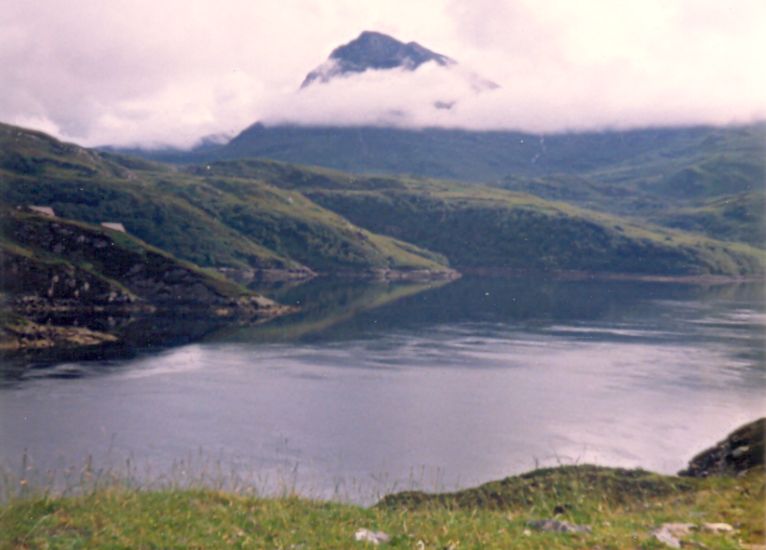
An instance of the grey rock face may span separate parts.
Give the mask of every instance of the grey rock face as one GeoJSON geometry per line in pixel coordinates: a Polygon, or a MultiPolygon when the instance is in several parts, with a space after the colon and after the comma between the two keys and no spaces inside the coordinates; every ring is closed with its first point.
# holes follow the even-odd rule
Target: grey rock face
{"type": "Polygon", "coordinates": [[[327,62],[321,65],[307,75],[300,88],[304,88],[315,82],[327,82],[335,77],[355,73],[359,73],[369,70],[384,70],[398,68],[413,70],[424,63],[432,61],[442,66],[453,65],[455,61],[444,55],[432,51],[415,42],[403,43],[390,36],[382,33],[370,31],[364,31],[354,40],[333,50],[327,62]]]}
{"type": "Polygon", "coordinates": [[[706,477],[712,475],[735,475],[753,468],[764,467],[764,461],[766,430],[766,418],[762,418],[753,422],[740,427],[714,446],[700,453],[691,460],[687,468],[678,474],[682,476],[697,477],[706,477]]]}

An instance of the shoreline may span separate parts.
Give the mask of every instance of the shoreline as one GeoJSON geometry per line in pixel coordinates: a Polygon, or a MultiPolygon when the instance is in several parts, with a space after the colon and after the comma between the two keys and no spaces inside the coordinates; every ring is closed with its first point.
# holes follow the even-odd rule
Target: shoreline
{"type": "Polygon", "coordinates": [[[766,282],[766,274],[755,276],[706,275],[673,275],[601,272],[568,270],[532,270],[516,268],[481,268],[457,268],[461,274],[482,277],[513,278],[534,276],[563,281],[627,281],[708,285],[737,284],[766,282]]]}
{"type": "Polygon", "coordinates": [[[390,282],[405,281],[419,282],[436,281],[453,281],[465,276],[501,278],[539,277],[563,281],[625,281],[708,285],[739,284],[766,282],[766,274],[741,276],[706,274],[668,274],[632,273],[578,270],[544,270],[502,267],[470,267],[457,266],[439,270],[431,269],[391,269],[385,268],[336,270],[331,272],[294,270],[264,269],[243,270],[235,268],[217,268],[219,272],[241,284],[276,283],[293,283],[302,284],[317,278],[333,278],[390,282]]]}
{"type": "Polygon", "coordinates": [[[0,358],[7,359],[27,353],[58,350],[64,351],[96,349],[100,346],[115,346],[125,342],[115,331],[98,330],[79,325],[77,320],[92,318],[124,319],[149,317],[170,319],[193,314],[204,315],[216,320],[243,321],[258,324],[296,312],[299,308],[275,303],[262,303],[254,308],[250,303],[221,306],[209,306],[193,307],[181,305],[170,306],[146,304],[82,305],[62,304],[45,307],[37,303],[33,307],[13,306],[8,309],[9,314],[0,325],[0,358]],[[59,315],[74,320],[73,324],[54,324],[49,321],[39,322],[34,317],[42,317],[59,315]]]}
{"type": "MultiPolygon", "coordinates": [[[[644,470],[582,465],[541,468],[451,493],[398,492],[383,496],[372,506],[307,498],[288,488],[277,496],[265,496],[243,487],[228,491],[214,479],[203,477],[199,483],[146,486],[129,479],[123,481],[89,463],[81,470],[78,484],[58,494],[48,486],[36,487],[26,467],[22,478],[0,477],[0,516],[0,548],[65,546],[190,547],[323,548],[368,548],[370,543],[385,548],[639,548],[740,548],[762,550],[766,537],[764,492],[766,477],[761,453],[759,463],[695,476],[661,475],[644,470]]],[[[725,455],[736,462],[762,440],[765,417],[734,430],[727,438],[693,458],[689,466],[725,448],[725,455]]]]}

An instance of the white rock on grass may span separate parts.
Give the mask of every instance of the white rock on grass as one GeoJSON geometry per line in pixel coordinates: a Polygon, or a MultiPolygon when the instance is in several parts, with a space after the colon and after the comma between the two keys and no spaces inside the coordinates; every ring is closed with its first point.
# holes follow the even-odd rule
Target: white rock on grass
{"type": "Polygon", "coordinates": [[[701,528],[706,531],[719,534],[726,533],[731,533],[735,530],[730,524],[724,523],[704,523],[701,528]]]}
{"type": "Polygon", "coordinates": [[[591,529],[590,526],[573,524],[568,522],[551,519],[547,519],[543,520],[527,521],[527,526],[533,529],[541,531],[565,533],[573,534],[574,533],[591,533],[591,529]]]}
{"type": "Polygon", "coordinates": [[[665,523],[658,528],[651,532],[654,538],[666,545],[672,548],[681,548],[681,538],[690,534],[692,530],[696,529],[695,524],[681,523],[665,523]]]}
{"type": "Polygon", "coordinates": [[[652,534],[656,540],[671,548],[681,548],[681,544],[680,539],[671,534],[668,530],[658,529],[654,531],[653,530],[652,534]]]}
{"type": "Polygon", "coordinates": [[[368,529],[364,528],[359,528],[355,533],[354,537],[356,541],[361,542],[370,542],[375,545],[379,545],[381,543],[386,543],[390,541],[390,536],[382,531],[372,531],[368,529]]]}

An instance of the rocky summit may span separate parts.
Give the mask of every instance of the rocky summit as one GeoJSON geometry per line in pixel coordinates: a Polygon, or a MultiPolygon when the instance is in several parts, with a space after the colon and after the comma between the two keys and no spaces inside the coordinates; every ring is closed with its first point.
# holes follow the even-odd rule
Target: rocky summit
{"type": "Polygon", "coordinates": [[[400,69],[413,70],[427,62],[434,62],[441,66],[456,64],[454,60],[444,55],[432,51],[415,42],[404,43],[388,35],[378,32],[364,31],[354,40],[333,50],[327,61],[309,73],[300,87],[304,88],[316,82],[322,83],[327,82],[336,77],[363,72],[367,70],[379,70],[400,69]]]}

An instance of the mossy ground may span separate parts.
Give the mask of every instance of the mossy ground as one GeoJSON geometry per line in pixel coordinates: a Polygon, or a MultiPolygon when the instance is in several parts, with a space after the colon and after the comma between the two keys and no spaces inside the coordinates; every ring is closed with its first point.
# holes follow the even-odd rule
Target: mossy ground
{"type": "Polygon", "coordinates": [[[483,486],[504,497],[490,506],[475,497],[480,488],[452,495],[465,498],[461,505],[449,504],[443,499],[421,501],[416,507],[394,498],[372,508],[302,499],[297,497],[259,498],[203,489],[144,491],[115,486],[92,491],[80,496],[61,498],[41,496],[14,500],[0,508],[0,548],[204,548],[219,547],[264,548],[363,548],[371,545],[353,540],[358,528],[381,530],[392,536],[387,548],[661,548],[650,532],[663,522],[727,522],[737,529],[733,534],[694,533],[686,542],[701,548],[735,548],[764,542],[764,474],[759,471],[736,478],[680,479],[641,472],[589,467],[568,467],[540,471],[483,486]],[[555,516],[560,519],[593,527],[590,534],[569,535],[529,531],[526,521],[555,516]]]}

